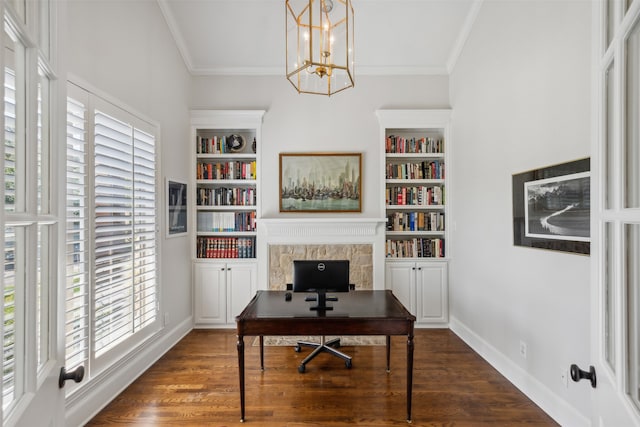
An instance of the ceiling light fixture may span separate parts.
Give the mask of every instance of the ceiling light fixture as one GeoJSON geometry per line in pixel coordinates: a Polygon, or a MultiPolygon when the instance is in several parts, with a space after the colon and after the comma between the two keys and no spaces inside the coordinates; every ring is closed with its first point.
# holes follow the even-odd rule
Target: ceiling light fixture
{"type": "Polygon", "coordinates": [[[351,0],[286,0],[286,76],[299,93],[331,95],[354,86],[354,14],[351,0]]]}

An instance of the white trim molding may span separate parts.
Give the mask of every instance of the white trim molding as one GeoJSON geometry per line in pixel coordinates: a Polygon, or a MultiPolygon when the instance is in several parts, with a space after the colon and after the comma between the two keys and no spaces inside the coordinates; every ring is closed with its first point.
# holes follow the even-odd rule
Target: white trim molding
{"type": "Polygon", "coordinates": [[[530,399],[556,421],[561,425],[578,427],[591,425],[590,419],[569,404],[564,399],[557,395],[537,379],[492,345],[452,315],[449,321],[449,328],[478,354],[520,390],[530,399]]]}

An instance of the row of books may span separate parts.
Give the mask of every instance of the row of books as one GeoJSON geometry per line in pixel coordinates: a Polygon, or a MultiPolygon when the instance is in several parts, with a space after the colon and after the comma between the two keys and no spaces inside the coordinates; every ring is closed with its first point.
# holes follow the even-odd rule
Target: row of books
{"type": "Polygon", "coordinates": [[[196,196],[198,206],[256,206],[256,189],[251,187],[246,188],[236,187],[231,188],[223,187],[216,188],[198,188],[196,196]]]}
{"type": "Polygon", "coordinates": [[[444,239],[436,239],[414,238],[416,239],[400,240],[386,240],[386,258],[443,258],[445,255],[445,244],[444,239]]]}
{"type": "Polygon", "coordinates": [[[221,154],[232,153],[227,144],[227,136],[220,136],[206,137],[196,136],[196,154],[221,154]]]}
{"type": "Polygon", "coordinates": [[[386,179],[445,179],[445,167],[444,162],[437,160],[433,161],[425,161],[417,163],[388,163],[386,166],[386,179]]]}
{"type": "Polygon", "coordinates": [[[440,138],[425,137],[417,138],[406,138],[399,136],[395,136],[391,135],[386,138],[386,144],[385,149],[386,153],[394,153],[398,154],[405,153],[444,153],[444,140],[440,138]]]}
{"type": "Polygon", "coordinates": [[[387,187],[385,196],[387,205],[415,205],[419,206],[438,205],[444,205],[444,187],[438,186],[431,187],[423,186],[406,187],[402,186],[396,187],[387,187]]]}
{"type": "Polygon", "coordinates": [[[197,212],[197,230],[203,232],[221,232],[244,231],[256,231],[256,211],[248,211],[246,212],[197,212]]]}
{"type": "Polygon", "coordinates": [[[445,215],[441,212],[393,212],[387,216],[387,231],[445,231],[445,215]]]}
{"type": "Polygon", "coordinates": [[[197,242],[197,258],[255,258],[255,238],[251,237],[198,237],[197,242]]]}
{"type": "Polygon", "coordinates": [[[219,180],[224,179],[256,179],[256,161],[247,162],[245,161],[227,161],[229,162],[215,163],[197,163],[196,176],[197,179],[215,179],[219,180]]]}

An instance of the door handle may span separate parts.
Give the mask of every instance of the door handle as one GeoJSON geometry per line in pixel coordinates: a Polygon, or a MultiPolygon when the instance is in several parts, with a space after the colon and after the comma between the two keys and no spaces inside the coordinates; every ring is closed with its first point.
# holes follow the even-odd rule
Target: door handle
{"type": "Polygon", "coordinates": [[[570,374],[573,381],[577,382],[583,379],[586,379],[590,381],[592,387],[596,389],[596,374],[594,366],[590,366],[590,367],[588,372],[580,369],[576,364],[572,364],[570,368],[570,374]]]}
{"type": "Polygon", "coordinates": [[[79,366],[74,370],[67,372],[65,367],[61,367],[59,379],[59,388],[63,388],[67,380],[73,380],[77,383],[82,382],[84,375],[84,366],[79,366]]]}

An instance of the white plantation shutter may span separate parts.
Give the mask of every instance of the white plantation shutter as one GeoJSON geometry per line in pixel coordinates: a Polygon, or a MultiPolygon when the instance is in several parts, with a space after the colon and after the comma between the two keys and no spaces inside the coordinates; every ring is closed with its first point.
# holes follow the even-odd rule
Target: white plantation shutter
{"type": "Polygon", "coordinates": [[[150,134],[134,128],[134,253],[134,269],[135,285],[134,304],[134,330],[142,328],[155,321],[157,309],[156,290],[156,256],[157,252],[156,237],[156,196],[155,185],[156,181],[155,154],[155,138],[150,134]]]}
{"type": "Polygon", "coordinates": [[[157,195],[156,144],[153,128],[148,125],[140,126],[141,120],[131,114],[86,92],[89,106],[71,96],[68,105],[68,147],[67,188],[68,206],[67,255],[68,262],[67,305],[67,368],[97,360],[113,351],[119,353],[95,365],[101,370],[143,341],[150,331],[139,333],[158,323],[157,280],[157,195]],[[92,310],[92,324],[88,315],[92,310]]]}
{"type": "Polygon", "coordinates": [[[132,127],[97,110],[95,116],[94,167],[95,171],[94,191],[95,209],[95,300],[94,304],[95,326],[95,350],[97,356],[129,336],[132,331],[133,307],[133,154],[132,127]]]}
{"type": "MultiPolygon", "coordinates": [[[[15,293],[16,287],[16,242],[15,229],[11,227],[4,227],[4,283],[3,308],[4,312],[3,325],[3,358],[2,362],[3,372],[2,376],[3,408],[5,409],[15,400],[15,339],[16,325],[15,321],[16,309],[15,293]]],[[[5,184],[4,195],[4,210],[9,211],[15,211],[16,162],[15,127],[16,101],[15,96],[15,74],[13,70],[7,67],[4,73],[4,121],[5,125],[4,136],[4,180],[5,184]]]]}
{"type": "Polygon", "coordinates": [[[3,410],[8,407],[16,400],[16,322],[16,289],[19,285],[16,275],[16,268],[19,264],[16,263],[16,257],[18,253],[16,246],[19,241],[16,236],[16,229],[13,227],[5,227],[4,232],[5,245],[4,252],[4,299],[3,308],[4,312],[3,325],[3,361],[2,365],[3,369],[2,381],[3,405],[3,410]]]}
{"type": "Polygon", "coordinates": [[[87,108],[84,103],[68,97],[67,102],[67,124],[66,209],[67,214],[66,233],[66,256],[67,262],[65,292],[66,297],[65,324],[65,365],[68,370],[72,370],[81,365],[87,367],[89,346],[89,253],[88,237],[87,150],[88,133],[86,116],[87,108]]]}

